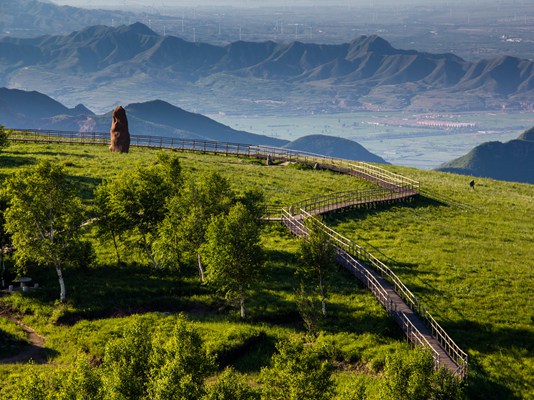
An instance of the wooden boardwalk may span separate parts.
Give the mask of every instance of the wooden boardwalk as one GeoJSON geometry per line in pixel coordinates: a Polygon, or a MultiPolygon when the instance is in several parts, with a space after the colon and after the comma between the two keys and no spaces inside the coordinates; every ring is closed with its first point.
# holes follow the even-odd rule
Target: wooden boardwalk
{"type": "Polygon", "coordinates": [[[383,305],[394,318],[401,327],[406,335],[409,341],[430,348],[435,362],[437,366],[444,366],[455,374],[459,374],[459,365],[445,350],[441,344],[432,334],[431,330],[421,319],[419,315],[412,310],[389,282],[366,264],[356,260],[343,250],[339,251],[346,254],[338,254],[337,258],[337,262],[348,270],[354,275],[363,281],[370,279],[379,287],[382,288],[384,294],[387,301],[383,305]],[[357,269],[365,269],[371,277],[364,275],[357,269]]]}
{"type": "MultiPolygon", "coordinates": [[[[348,270],[367,286],[398,323],[411,343],[429,348],[433,355],[436,367],[445,366],[462,380],[467,374],[467,354],[460,349],[418,300],[388,267],[366,250],[335,232],[314,217],[317,215],[359,207],[373,207],[380,204],[410,201],[420,194],[419,182],[415,181],[370,164],[326,157],[320,155],[266,146],[175,138],[135,135],[131,135],[131,146],[237,156],[256,158],[279,162],[284,161],[301,163],[310,165],[317,169],[325,169],[365,179],[376,184],[378,189],[337,193],[302,201],[291,205],[288,210],[283,209],[280,216],[269,216],[264,219],[279,220],[295,235],[304,236],[308,234],[305,219],[317,225],[328,234],[337,247],[336,261],[348,270]]],[[[9,140],[73,144],[109,145],[109,134],[94,132],[74,132],[31,130],[15,130],[11,132],[9,140]]]]}
{"type": "Polygon", "coordinates": [[[467,354],[457,347],[452,340],[415,298],[415,297],[389,269],[360,247],[350,242],[305,212],[293,215],[284,211],[282,218],[283,224],[294,234],[300,237],[308,235],[308,230],[305,221],[311,219],[313,224],[323,229],[337,246],[336,262],[345,268],[361,281],[375,296],[379,301],[394,318],[404,332],[407,338],[412,344],[427,347],[431,351],[436,367],[443,366],[461,379],[467,375],[467,354]],[[363,262],[366,258],[372,262],[363,262]],[[372,265],[378,263],[378,269],[372,265]]]}

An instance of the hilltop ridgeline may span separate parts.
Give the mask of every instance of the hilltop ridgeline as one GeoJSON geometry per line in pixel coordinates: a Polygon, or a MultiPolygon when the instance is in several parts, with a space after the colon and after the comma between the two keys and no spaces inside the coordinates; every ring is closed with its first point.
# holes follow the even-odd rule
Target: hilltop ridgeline
{"type": "MultiPolygon", "coordinates": [[[[285,140],[233,129],[200,114],[192,113],[161,100],[154,100],[149,102],[128,104],[125,108],[128,116],[129,129],[132,134],[161,136],[269,146],[281,147],[286,146],[291,149],[316,153],[321,155],[352,160],[388,164],[384,159],[368,151],[361,145],[353,141],[333,136],[317,135],[309,135],[292,142],[285,140]]],[[[82,105],[70,108],[39,92],[28,92],[15,89],[0,88],[0,125],[13,128],[43,129],[88,132],[109,132],[112,119],[112,110],[102,115],[97,115],[82,105]]]]}
{"type": "Polygon", "coordinates": [[[484,143],[471,150],[468,154],[446,163],[440,166],[437,170],[445,172],[450,172],[465,175],[490,178],[507,181],[527,183],[534,184],[534,127],[522,133],[517,139],[502,143],[497,141],[484,143]]]}

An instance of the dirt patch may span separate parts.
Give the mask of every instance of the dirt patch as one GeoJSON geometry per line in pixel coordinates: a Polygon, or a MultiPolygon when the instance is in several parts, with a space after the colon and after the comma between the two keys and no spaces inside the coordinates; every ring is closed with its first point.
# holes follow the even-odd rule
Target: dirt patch
{"type": "Polygon", "coordinates": [[[19,320],[12,316],[3,314],[2,317],[20,326],[25,333],[29,342],[29,346],[24,346],[18,354],[7,358],[0,358],[0,364],[24,364],[32,360],[37,364],[42,364],[47,362],[47,358],[45,354],[45,341],[44,337],[40,335],[32,328],[24,324],[19,320]]]}

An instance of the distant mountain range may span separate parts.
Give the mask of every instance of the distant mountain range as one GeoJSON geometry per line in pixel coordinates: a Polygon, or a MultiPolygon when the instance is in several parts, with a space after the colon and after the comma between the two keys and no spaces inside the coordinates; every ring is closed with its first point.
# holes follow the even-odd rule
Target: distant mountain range
{"type": "Polygon", "coordinates": [[[497,142],[486,142],[476,147],[467,154],[459,158],[444,164],[436,169],[441,171],[473,176],[491,178],[501,180],[527,183],[534,184],[534,127],[520,135],[517,139],[509,141],[505,143],[497,142]]]}
{"type": "Polygon", "coordinates": [[[25,0],[2,0],[0,3],[0,36],[7,35],[12,35],[20,37],[33,37],[55,33],[65,33],[80,29],[80,27],[96,25],[104,23],[111,23],[112,19],[119,20],[133,14],[127,12],[123,12],[106,10],[91,10],[67,6],[59,6],[49,1],[25,0]]]}
{"type": "Polygon", "coordinates": [[[155,97],[169,101],[177,97],[186,99],[192,108],[208,111],[242,109],[246,106],[276,107],[283,110],[301,110],[318,111],[376,109],[452,110],[518,108],[534,107],[534,61],[503,57],[475,62],[466,61],[452,54],[435,54],[396,49],[379,36],[362,36],[348,43],[336,45],[305,44],[298,42],[279,44],[272,42],[236,42],[223,46],[189,42],[174,36],[161,36],[139,22],[131,25],[118,27],[94,26],[69,34],[28,38],[3,37],[0,41],[0,84],[9,87],[31,87],[72,103],[85,98],[95,101],[96,93],[101,100],[116,101],[111,96],[126,98],[155,97]]]}
{"type": "MultiPolygon", "coordinates": [[[[135,134],[186,138],[282,147],[334,157],[377,163],[388,164],[385,160],[371,153],[354,141],[331,136],[312,135],[301,138],[293,142],[248,132],[235,130],[200,114],[189,112],[160,100],[126,105],[130,133],[135,134]]],[[[97,115],[81,104],[71,109],[41,93],[34,91],[30,92],[14,89],[0,88],[0,124],[10,128],[48,129],[69,131],[106,132],[110,130],[112,110],[102,115],[97,115]]]]}

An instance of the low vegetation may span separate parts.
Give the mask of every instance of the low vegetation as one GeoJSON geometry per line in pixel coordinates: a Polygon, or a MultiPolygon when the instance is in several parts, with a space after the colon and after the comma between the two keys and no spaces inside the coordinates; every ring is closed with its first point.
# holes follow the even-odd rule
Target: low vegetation
{"type": "MultiPolygon", "coordinates": [[[[115,247],[111,233],[97,223],[84,224],[82,237],[94,248],[94,261],[89,265],[73,264],[64,270],[68,296],[60,303],[55,272],[37,263],[16,264],[10,255],[6,261],[5,281],[10,282],[18,275],[30,275],[40,288],[24,293],[19,291],[0,297],[1,312],[24,322],[46,338],[44,354],[51,362],[25,365],[0,364],[0,398],[71,398],[118,398],[117,393],[133,393],[128,398],[169,398],[168,388],[184,390],[183,398],[236,398],[249,399],[306,398],[304,394],[323,393],[338,399],[421,398],[461,398],[464,391],[469,398],[520,398],[532,395],[532,317],[527,301],[534,286],[529,271],[529,246],[534,238],[532,219],[534,190],[531,186],[480,180],[472,191],[465,177],[390,167],[423,183],[425,196],[414,203],[333,215],[327,222],[378,256],[394,269],[470,357],[470,375],[465,388],[443,371],[432,371],[430,354],[409,349],[398,327],[368,291],[359,286],[347,272],[336,268],[321,276],[328,313],[322,315],[319,291],[313,288],[314,268],[304,269],[299,250],[303,245],[276,223],[262,224],[258,235],[263,259],[258,277],[246,290],[246,314],[241,314],[239,289],[214,286],[199,279],[199,254],[208,278],[213,248],[196,253],[176,241],[176,249],[183,249],[184,257],[155,264],[143,248],[142,231],[117,230],[115,247]],[[137,379],[124,380],[112,371],[120,371],[137,379]],[[183,348],[195,354],[187,360],[183,348]],[[505,219],[501,210],[509,210],[505,219]]],[[[231,221],[258,205],[260,186],[265,204],[280,207],[305,198],[337,191],[369,188],[372,184],[343,175],[279,165],[267,166],[255,160],[186,153],[168,153],[180,166],[180,193],[185,195],[214,173],[221,175],[217,182],[228,182],[232,201],[222,207],[224,213],[239,207],[231,221]]],[[[107,196],[95,188],[164,164],[154,151],[134,148],[129,155],[110,154],[104,147],[14,143],[0,155],[0,180],[10,179],[16,171],[27,171],[44,158],[61,167],[80,190],[83,207],[89,211],[107,196]]],[[[16,355],[28,347],[25,336],[12,321],[1,319],[0,334],[11,344],[0,347],[0,358],[16,355]]],[[[233,231],[216,218],[209,218],[208,236],[215,247],[218,229],[233,231]]],[[[176,213],[177,222],[184,221],[184,215],[176,213]]]]}

